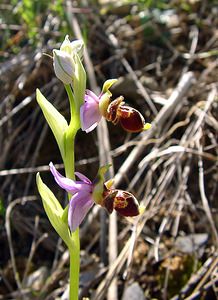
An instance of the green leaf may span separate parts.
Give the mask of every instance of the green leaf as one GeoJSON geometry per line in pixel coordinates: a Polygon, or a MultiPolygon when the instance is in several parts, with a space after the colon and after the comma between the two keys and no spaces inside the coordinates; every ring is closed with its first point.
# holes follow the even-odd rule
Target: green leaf
{"type": "Polygon", "coordinates": [[[68,247],[68,248],[72,247],[72,240],[70,232],[68,226],[67,222],[64,220],[63,215],[64,211],[62,207],[57,199],[51,191],[43,182],[39,174],[39,172],[36,176],[36,179],[38,190],[42,199],[43,205],[46,213],[50,222],[56,231],[63,240],[68,247]]]}
{"type": "Polygon", "coordinates": [[[36,91],[36,98],[38,103],[42,110],[46,120],[52,131],[54,135],[60,150],[63,159],[65,157],[64,144],[64,135],[68,127],[67,121],[66,120],[57,110],[42,94],[38,88],[36,91]]]}
{"type": "Polygon", "coordinates": [[[2,198],[0,198],[0,216],[2,216],[2,218],[5,214],[6,210],[4,206],[2,198]]]}

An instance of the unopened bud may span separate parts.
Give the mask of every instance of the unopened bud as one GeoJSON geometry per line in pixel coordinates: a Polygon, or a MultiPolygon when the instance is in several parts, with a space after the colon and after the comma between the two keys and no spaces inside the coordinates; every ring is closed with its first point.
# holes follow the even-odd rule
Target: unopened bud
{"type": "Polygon", "coordinates": [[[60,50],[65,52],[67,53],[73,58],[76,53],[78,55],[81,60],[83,56],[83,52],[84,44],[82,40],[75,40],[71,42],[70,42],[68,34],[65,38],[65,39],[60,48],[60,50]]]}
{"type": "Polygon", "coordinates": [[[73,60],[70,55],[66,52],[58,50],[53,50],[53,60],[54,70],[57,77],[65,84],[69,84],[72,82],[74,73],[74,64],[73,60]]]}

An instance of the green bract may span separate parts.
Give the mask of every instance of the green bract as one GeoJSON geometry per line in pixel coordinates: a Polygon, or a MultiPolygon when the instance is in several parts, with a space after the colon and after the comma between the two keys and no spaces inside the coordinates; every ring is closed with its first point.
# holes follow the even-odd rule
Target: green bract
{"type": "Polygon", "coordinates": [[[74,76],[73,87],[75,102],[77,107],[77,111],[79,114],[79,109],[82,104],[83,104],[84,100],[85,91],[86,87],[86,73],[83,66],[80,58],[78,54],[75,54],[75,71],[74,76]]]}
{"type": "Polygon", "coordinates": [[[63,159],[65,156],[65,149],[64,147],[65,143],[64,136],[65,138],[65,133],[68,128],[68,125],[66,120],[57,110],[42,94],[38,88],[36,91],[36,98],[38,103],[42,110],[47,122],[49,125],[54,135],[60,150],[63,159]]]}
{"type": "Polygon", "coordinates": [[[63,240],[65,243],[69,248],[73,246],[72,240],[68,226],[67,222],[65,220],[64,215],[64,211],[62,207],[59,202],[49,188],[45,185],[41,179],[41,178],[38,172],[36,179],[38,190],[42,199],[43,205],[50,222],[56,231],[63,240]]]}

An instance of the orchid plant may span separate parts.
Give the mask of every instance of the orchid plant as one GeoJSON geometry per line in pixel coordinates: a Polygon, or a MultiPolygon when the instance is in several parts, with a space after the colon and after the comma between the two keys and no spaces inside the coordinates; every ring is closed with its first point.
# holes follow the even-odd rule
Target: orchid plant
{"type": "Polygon", "coordinates": [[[63,83],[67,93],[69,101],[71,119],[69,124],[62,114],[43,96],[41,92],[37,89],[36,94],[36,98],[45,118],[53,133],[59,148],[64,165],[65,173],[66,178],[58,172],[52,162],[50,162],[50,170],[57,184],[68,193],[69,203],[64,209],[58,200],[38,174],[36,178],[38,190],[41,196],[45,211],[53,227],[65,243],[69,250],[70,258],[70,292],[69,299],[74,300],[78,299],[80,256],[79,226],[92,206],[96,204],[104,208],[110,213],[115,209],[121,216],[133,217],[140,214],[141,208],[136,198],[129,192],[113,188],[113,179],[105,182],[104,176],[110,166],[108,165],[100,167],[98,172],[96,178],[92,181],[82,174],[74,171],[74,141],[77,132],[80,128],[87,133],[93,130],[98,124],[103,116],[114,124],[119,123],[126,131],[133,132],[139,132],[149,128],[150,124],[145,122],[143,116],[135,109],[125,104],[122,96],[112,101],[111,87],[116,81],[116,79],[111,79],[106,81],[99,96],[95,95],[92,91],[86,89],[86,73],[82,63],[84,45],[82,40],[70,41],[67,35],[59,50],[53,50],[53,61],[54,71],[56,75],[63,83]]]}

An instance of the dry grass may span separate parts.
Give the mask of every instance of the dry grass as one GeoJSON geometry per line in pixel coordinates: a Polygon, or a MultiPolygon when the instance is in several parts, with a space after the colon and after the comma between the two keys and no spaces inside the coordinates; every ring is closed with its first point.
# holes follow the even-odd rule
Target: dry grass
{"type": "MultiPolygon", "coordinates": [[[[100,163],[113,162],[110,177],[114,176],[116,186],[131,191],[145,207],[144,213],[137,219],[124,219],[114,214],[109,217],[95,206],[81,228],[81,296],[96,300],[129,299],[121,296],[128,286],[133,289],[133,283],[137,283],[143,292],[145,299],[216,299],[218,279],[217,266],[218,228],[217,183],[218,148],[217,144],[218,124],[217,120],[218,104],[217,81],[218,61],[216,56],[218,49],[215,8],[204,1],[193,4],[191,15],[178,8],[174,12],[175,23],[162,25],[154,17],[143,23],[138,13],[129,18],[132,6],[121,5],[119,10],[114,6],[104,15],[97,14],[94,7],[73,8],[71,1],[66,1],[66,12],[72,30],[78,38],[86,25],[88,31],[87,50],[84,59],[91,89],[98,91],[103,81],[109,78],[120,78],[113,91],[114,96],[123,95],[128,103],[140,110],[153,127],[149,131],[136,135],[124,133],[121,128],[103,122],[96,132],[86,135],[79,131],[76,143],[76,168],[93,179],[100,163]],[[153,30],[152,35],[148,35],[148,28],[153,30]]],[[[53,74],[52,61],[41,52],[50,53],[51,49],[44,45],[34,50],[27,45],[16,56],[10,54],[0,65],[1,82],[0,123],[0,182],[0,199],[6,209],[1,209],[0,224],[0,299],[66,299],[69,257],[65,247],[51,227],[45,215],[35,184],[35,174],[39,170],[46,182],[64,203],[64,195],[54,185],[48,170],[48,164],[51,160],[63,169],[58,151],[51,133],[35,101],[35,88],[39,88],[56,107],[68,117],[68,106],[64,90],[53,74]]]]}

